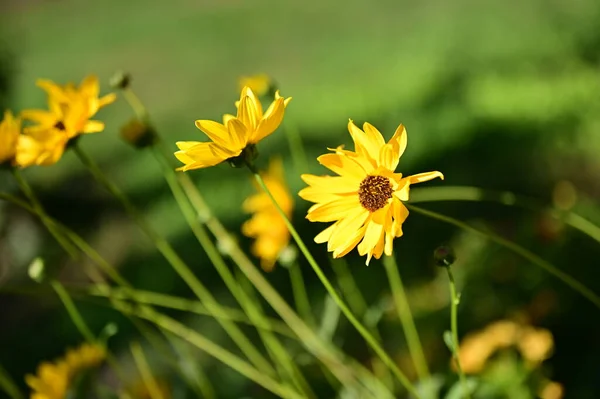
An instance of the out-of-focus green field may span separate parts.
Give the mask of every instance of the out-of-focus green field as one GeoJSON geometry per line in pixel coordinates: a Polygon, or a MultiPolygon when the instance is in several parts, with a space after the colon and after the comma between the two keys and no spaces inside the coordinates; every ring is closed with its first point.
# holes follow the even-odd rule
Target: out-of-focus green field
{"type": "MultiPolygon", "coordinates": [[[[194,125],[195,119],[216,119],[235,110],[238,77],[262,72],[273,76],[284,96],[293,96],[283,124],[300,129],[312,173],[324,173],[314,158],[330,147],[351,143],[345,127],[349,119],[374,123],[389,139],[399,122],[407,125],[409,147],[399,166],[404,174],[440,169],[447,179],[430,185],[470,185],[531,195],[550,205],[556,182],[566,179],[577,188],[578,202],[573,210],[600,224],[600,3],[593,0],[517,1],[307,1],[174,0],[170,1],[114,0],[91,1],[49,0],[45,1],[10,1],[0,4],[0,49],[7,50],[10,90],[0,99],[14,111],[45,106],[44,93],[34,83],[40,77],[61,82],[78,81],[91,72],[99,75],[107,93],[109,77],[119,69],[133,74],[133,88],[147,107],[160,134],[175,151],[175,141],[206,139],[194,125]]],[[[431,251],[442,242],[454,242],[458,251],[457,276],[464,291],[460,315],[461,333],[478,328],[493,320],[524,312],[537,324],[549,328],[555,336],[556,355],[547,362],[554,379],[564,384],[569,398],[599,397],[600,310],[531,264],[486,241],[415,214],[408,217],[404,237],[395,242],[396,255],[410,290],[421,333],[434,370],[446,371],[449,356],[440,336],[448,324],[447,302],[436,305],[437,292],[446,289],[430,259],[431,251]]],[[[55,167],[26,170],[50,213],[85,235],[99,250],[121,268],[138,286],[183,295],[190,294],[109,195],[96,185],[70,152],[55,167]]],[[[105,132],[84,137],[82,144],[169,239],[223,301],[233,303],[187,227],[151,154],[133,150],[118,139],[118,128],[133,116],[123,98],[97,116],[107,123],[105,132]]],[[[450,203],[427,205],[432,209],[484,226],[522,244],[599,292],[600,243],[566,227],[552,231],[543,215],[492,203],[450,203]]],[[[0,361],[18,381],[42,359],[51,358],[80,339],[59,303],[49,294],[42,299],[7,294],[0,297],[0,361]]],[[[36,254],[64,265],[66,281],[83,281],[78,265],[68,261],[42,227],[26,214],[0,207],[0,243],[7,256],[0,258],[0,290],[29,285],[25,268],[36,254]]],[[[222,166],[190,173],[222,220],[235,232],[245,218],[239,205],[253,189],[246,172],[222,166]]],[[[383,270],[376,261],[367,269],[354,254],[349,260],[370,304],[379,302],[389,291],[383,270]]],[[[283,154],[292,191],[304,186],[292,165],[285,136],[282,130],[260,143],[260,165],[265,167],[269,155],[283,154]]],[[[200,358],[221,385],[220,397],[241,397],[248,383],[210,358],[200,358]]],[[[308,243],[323,226],[310,225],[303,218],[309,205],[297,197],[294,220],[308,243]]],[[[405,347],[398,322],[391,317],[383,321],[387,347],[398,352],[405,347]]],[[[105,308],[84,304],[96,329],[119,317],[105,308]]],[[[305,274],[317,310],[321,307],[325,293],[307,266],[305,274]]],[[[280,268],[267,277],[282,291],[289,292],[287,277],[280,268]]],[[[363,345],[344,321],[339,334],[355,345],[363,345]]],[[[203,320],[198,326],[219,341],[221,335],[213,322],[203,320]]],[[[115,345],[125,342],[134,329],[119,318],[122,331],[115,345]]],[[[0,175],[1,190],[16,190],[8,175],[0,175]]],[[[327,269],[324,245],[310,247],[327,269]]]]}

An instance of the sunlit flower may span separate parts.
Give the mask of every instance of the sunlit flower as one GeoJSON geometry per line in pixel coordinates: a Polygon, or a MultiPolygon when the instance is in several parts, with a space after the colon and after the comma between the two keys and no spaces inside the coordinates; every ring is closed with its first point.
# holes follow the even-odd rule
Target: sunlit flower
{"type": "Polygon", "coordinates": [[[0,123],[0,164],[9,163],[13,163],[16,153],[18,140],[21,130],[21,122],[19,118],[15,118],[10,111],[6,110],[3,119],[0,123]]]}
{"type": "Polygon", "coordinates": [[[402,202],[409,199],[409,185],[427,181],[438,177],[443,179],[442,172],[428,172],[405,177],[400,173],[394,172],[407,145],[407,135],[404,126],[400,125],[387,144],[380,132],[369,123],[365,123],[362,131],[350,120],[348,128],[354,142],[355,150],[329,149],[334,152],[320,156],[318,161],[339,176],[318,176],[306,174],[301,177],[309,185],[298,193],[303,199],[316,203],[308,211],[307,220],[319,222],[335,222],[315,237],[315,242],[320,243],[328,242],[328,251],[333,252],[334,258],[342,257],[358,245],[359,255],[367,255],[366,264],[368,265],[372,257],[379,259],[384,252],[388,256],[392,254],[394,238],[402,236],[402,225],[409,213],[402,202]]]}
{"type": "Polygon", "coordinates": [[[102,363],[106,356],[104,349],[98,346],[85,343],[79,347],[68,351],[64,358],[59,359],[53,363],[49,362],[42,362],[39,366],[36,375],[27,375],[25,378],[26,382],[32,390],[31,399],[66,399],[70,385],[78,374],[86,370],[97,366],[102,363]]]}
{"type": "Polygon", "coordinates": [[[465,373],[478,373],[484,368],[489,358],[499,350],[515,346],[529,366],[535,366],[550,356],[554,345],[552,335],[548,330],[531,327],[507,320],[502,320],[493,323],[481,330],[467,335],[460,344],[459,357],[462,368],[465,373]]]}
{"type": "Polygon", "coordinates": [[[39,79],[36,84],[47,92],[49,110],[24,110],[21,115],[25,119],[35,122],[36,125],[25,128],[25,134],[31,134],[47,131],[53,127],[63,131],[70,138],[86,133],[96,133],[104,130],[104,123],[96,120],[90,120],[101,108],[115,101],[117,96],[112,93],[99,98],[99,82],[97,76],[91,75],[84,79],[78,87],[71,83],[61,86],[49,80],[39,79]]]}
{"type": "Polygon", "coordinates": [[[291,98],[284,99],[276,91],[275,99],[264,113],[261,102],[249,87],[244,87],[241,92],[240,100],[237,104],[237,116],[225,115],[222,124],[214,121],[206,120],[197,120],[195,125],[213,141],[209,142],[185,141],[176,143],[180,150],[174,155],[186,165],[178,169],[183,171],[214,166],[226,160],[238,157],[246,148],[254,145],[275,131],[282,121],[286,107],[291,98]]]}
{"type": "MultiPolygon", "coordinates": [[[[264,270],[271,271],[281,252],[289,243],[290,235],[285,223],[267,194],[261,191],[245,200],[243,204],[244,211],[253,214],[252,218],[243,224],[242,231],[244,235],[256,239],[253,244],[252,249],[253,254],[261,259],[261,265],[264,270]]],[[[264,181],[273,196],[288,218],[292,218],[293,200],[285,182],[283,167],[281,159],[271,160],[268,171],[262,175],[264,181]]]]}
{"type": "Polygon", "coordinates": [[[259,97],[267,95],[269,91],[272,87],[273,83],[270,77],[266,74],[260,74],[258,75],[248,76],[244,76],[239,79],[240,89],[248,87],[259,97]]]}

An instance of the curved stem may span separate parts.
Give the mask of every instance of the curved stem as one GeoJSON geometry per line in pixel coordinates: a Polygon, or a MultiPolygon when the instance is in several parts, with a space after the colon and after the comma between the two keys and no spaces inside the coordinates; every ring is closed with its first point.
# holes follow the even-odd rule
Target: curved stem
{"type": "Polygon", "coordinates": [[[413,385],[384,350],[377,342],[372,335],[353,314],[348,307],[335,290],[321,269],[297,232],[273,196],[264,182],[260,174],[253,172],[255,178],[258,184],[269,197],[285,222],[287,227],[299,248],[331,296],[347,318],[369,345],[381,359],[387,367],[389,367],[399,381],[405,388],[409,392],[418,399],[420,396],[413,385]]]}
{"type": "Polygon", "coordinates": [[[406,203],[408,209],[434,219],[447,223],[489,239],[519,255],[546,271],[579,293],[600,309],[600,297],[589,288],[574,278],[530,251],[509,240],[495,234],[488,232],[484,232],[461,221],[451,217],[406,203]]]}
{"type": "Polygon", "coordinates": [[[458,351],[459,351],[458,329],[457,324],[457,310],[460,300],[460,298],[457,292],[454,278],[450,267],[448,266],[446,269],[448,275],[451,298],[451,323],[452,345],[452,352],[458,372],[463,393],[464,398],[470,399],[470,394],[465,375],[461,365],[458,351]]]}
{"type": "MultiPolygon", "coordinates": [[[[156,232],[125,194],[115,185],[110,181],[93,161],[79,146],[75,145],[74,150],[82,162],[96,179],[101,184],[119,201],[134,220],[152,241],[162,255],[202,302],[209,303],[218,308],[219,304],[210,292],[193,273],[165,239],[156,232]]],[[[244,334],[233,322],[222,319],[216,319],[219,323],[240,349],[257,368],[267,373],[273,374],[273,368],[260,352],[244,334]]]]}
{"type": "Polygon", "coordinates": [[[0,365],[0,388],[12,399],[24,399],[24,396],[17,385],[1,364],[0,365]]]}
{"type": "Polygon", "coordinates": [[[400,275],[396,261],[393,256],[384,256],[383,263],[387,274],[399,319],[400,319],[414,365],[420,380],[425,379],[429,377],[429,371],[419,336],[400,275]]]}
{"type": "Polygon", "coordinates": [[[57,280],[51,280],[50,284],[60,299],[67,312],[77,329],[86,340],[91,343],[95,342],[96,340],[95,336],[85,322],[83,318],[77,309],[71,298],[66,290],[62,284],[57,280]]]}

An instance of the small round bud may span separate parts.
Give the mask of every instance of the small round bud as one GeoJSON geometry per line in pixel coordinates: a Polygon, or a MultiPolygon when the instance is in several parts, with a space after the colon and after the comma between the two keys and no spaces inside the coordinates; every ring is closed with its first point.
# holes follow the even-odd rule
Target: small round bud
{"type": "Polygon", "coordinates": [[[128,88],[131,82],[131,75],[122,71],[118,71],[111,77],[109,81],[109,85],[113,88],[118,89],[124,89],[128,88]]]}
{"type": "Polygon", "coordinates": [[[128,143],[139,149],[153,145],[156,141],[157,137],[155,130],[148,124],[138,119],[133,119],[125,125],[121,127],[120,134],[121,138],[128,143]]]}
{"type": "Polygon", "coordinates": [[[449,267],[456,261],[456,257],[454,251],[450,246],[442,245],[435,249],[433,254],[434,260],[437,266],[442,267],[449,267]]]}
{"type": "Polygon", "coordinates": [[[38,257],[33,260],[28,269],[28,274],[30,278],[38,283],[44,282],[45,274],[45,267],[43,259],[38,257]]]}

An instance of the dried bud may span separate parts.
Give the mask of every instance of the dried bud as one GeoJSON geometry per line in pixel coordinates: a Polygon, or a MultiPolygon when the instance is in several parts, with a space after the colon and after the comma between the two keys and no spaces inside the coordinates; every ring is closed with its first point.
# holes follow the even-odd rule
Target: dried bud
{"type": "Polygon", "coordinates": [[[140,149],[153,145],[156,141],[157,137],[155,130],[147,123],[136,118],[129,121],[126,125],[122,126],[120,133],[121,138],[125,141],[140,149]]]}
{"type": "Polygon", "coordinates": [[[442,245],[435,249],[434,254],[434,260],[436,265],[440,267],[449,267],[456,261],[456,257],[453,250],[450,246],[442,245]]]}
{"type": "Polygon", "coordinates": [[[131,75],[122,71],[118,71],[110,78],[109,83],[110,86],[115,89],[124,89],[128,88],[131,82],[131,75]]]}

